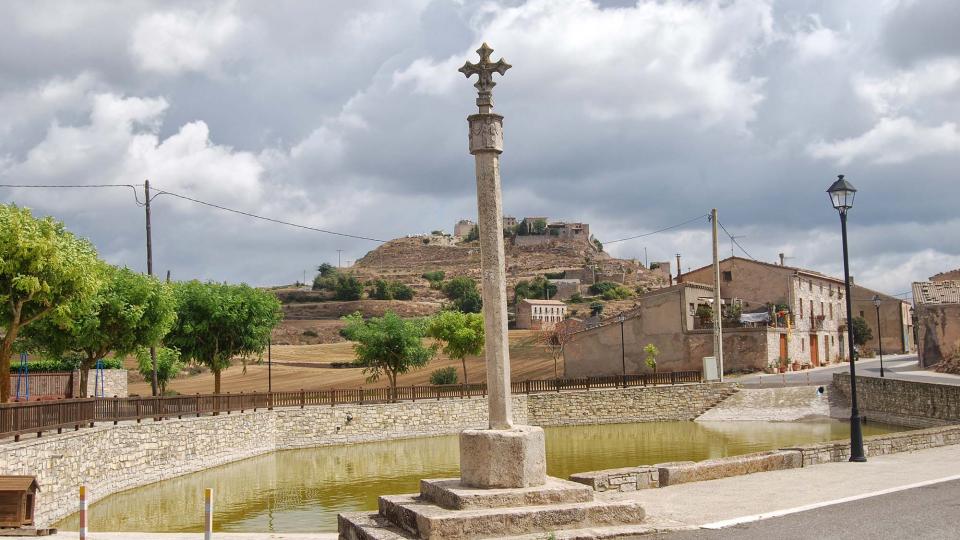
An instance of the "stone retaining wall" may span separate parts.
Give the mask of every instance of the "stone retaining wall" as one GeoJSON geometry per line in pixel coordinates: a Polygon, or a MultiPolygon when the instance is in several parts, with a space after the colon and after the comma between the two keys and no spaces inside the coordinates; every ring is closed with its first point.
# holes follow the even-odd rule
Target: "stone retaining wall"
{"type": "MultiPolygon", "coordinates": [[[[285,408],[160,421],[126,422],[115,426],[108,424],[57,435],[51,434],[0,445],[0,475],[36,475],[41,487],[36,506],[36,521],[39,527],[48,526],[77,510],[79,484],[86,484],[90,502],[117,492],[278,450],[454,434],[466,429],[487,427],[487,401],[482,398],[470,398],[371,405],[342,405],[327,407],[285,408]]],[[[515,396],[513,404],[517,423],[526,422],[526,396],[515,396]]]]}
{"type": "MultiPolygon", "coordinates": [[[[588,485],[596,491],[629,491],[702,481],[767,471],[805,467],[824,463],[845,461],[849,459],[850,451],[849,441],[833,441],[825,443],[815,444],[697,462],[687,461],[578,473],[570,476],[570,480],[588,485]]],[[[960,444],[960,424],[905,432],[871,436],[864,439],[865,452],[867,456],[873,456],[960,444]]]]}
{"type": "MultiPolygon", "coordinates": [[[[926,427],[944,425],[960,422],[960,386],[941,385],[929,383],[908,381],[891,378],[857,377],[858,403],[861,415],[865,416],[870,420],[912,427],[926,427]]],[[[835,373],[833,377],[833,385],[849,402],[850,390],[850,376],[846,373],[835,373]]]]}
{"type": "Polygon", "coordinates": [[[622,389],[601,389],[554,393],[532,394],[528,396],[528,412],[529,422],[534,425],[549,426],[693,420],[737,390],[736,383],[707,383],[686,385],[654,387],[638,387],[622,389]]]}

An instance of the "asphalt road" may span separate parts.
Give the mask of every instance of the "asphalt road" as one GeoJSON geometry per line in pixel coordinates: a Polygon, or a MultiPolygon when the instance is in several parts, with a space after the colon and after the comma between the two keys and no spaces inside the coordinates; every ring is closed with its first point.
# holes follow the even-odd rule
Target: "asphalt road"
{"type": "MultiPolygon", "coordinates": [[[[738,383],[747,388],[812,385],[823,385],[831,383],[833,374],[837,372],[849,372],[849,364],[845,364],[803,371],[780,374],[761,374],[738,377],[728,377],[727,380],[738,383]]],[[[960,376],[953,376],[920,370],[916,355],[898,355],[883,359],[883,365],[886,377],[912,381],[952,385],[960,385],[960,376]]],[[[880,377],[880,359],[858,360],[856,367],[857,376],[880,377]]]]}
{"type": "Polygon", "coordinates": [[[717,530],[699,530],[660,534],[653,537],[662,540],[701,540],[724,539],[762,540],[822,539],[841,540],[877,540],[900,539],[923,540],[960,539],[960,484],[958,480],[888,494],[717,530]]]}

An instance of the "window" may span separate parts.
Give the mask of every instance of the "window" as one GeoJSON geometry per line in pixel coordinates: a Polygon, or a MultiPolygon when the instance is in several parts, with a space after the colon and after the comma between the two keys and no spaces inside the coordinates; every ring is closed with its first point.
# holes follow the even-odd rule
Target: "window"
{"type": "Polygon", "coordinates": [[[723,271],[722,273],[722,277],[723,281],[727,282],[731,282],[732,280],[732,271],[723,271]]]}
{"type": "Polygon", "coordinates": [[[813,284],[811,279],[809,282],[808,280],[808,288],[809,292],[812,292],[813,290],[813,284]]]}
{"type": "Polygon", "coordinates": [[[821,301],[820,304],[821,312],[821,316],[824,316],[825,314],[824,306],[824,302],[821,301]]]}
{"type": "Polygon", "coordinates": [[[809,311],[812,318],[814,315],[814,307],[813,300],[809,300],[809,311]]]}
{"type": "Polygon", "coordinates": [[[833,319],[833,303],[829,304],[829,318],[832,319],[833,319]]]}
{"type": "Polygon", "coordinates": [[[864,318],[864,311],[861,310],[859,313],[860,317],[863,318],[864,318]]]}
{"type": "Polygon", "coordinates": [[[798,317],[802,319],[804,316],[804,304],[801,298],[798,303],[799,303],[800,312],[798,317]]]}
{"type": "Polygon", "coordinates": [[[801,339],[800,338],[801,347],[801,351],[805,351],[805,340],[801,339]]]}
{"type": "Polygon", "coordinates": [[[821,282],[819,285],[819,291],[821,295],[823,292],[823,285],[821,282]]]}

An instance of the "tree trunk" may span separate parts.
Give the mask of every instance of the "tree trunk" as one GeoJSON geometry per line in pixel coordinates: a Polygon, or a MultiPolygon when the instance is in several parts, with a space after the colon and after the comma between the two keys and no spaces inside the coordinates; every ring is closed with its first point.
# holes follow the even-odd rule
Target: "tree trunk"
{"type": "Polygon", "coordinates": [[[556,356],[554,356],[554,371],[555,379],[559,379],[558,370],[558,359],[560,359],[556,356]]]}
{"type": "Polygon", "coordinates": [[[221,394],[221,370],[212,370],[214,374],[215,390],[215,394],[221,394]]]}
{"type": "Polygon", "coordinates": [[[10,372],[11,360],[10,356],[12,347],[12,339],[8,340],[6,336],[0,343],[0,403],[6,403],[10,398],[11,375],[10,372]]]}
{"type": "Polygon", "coordinates": [[[79,385],[79,398],[87,398],[88,381],[89,367],[81,366],[80,370],[79,385]]]}
{"type": "Polygon", "coordinates": [[[397,402],[396,378],[396,374],[391,372],[387,372],[388,379],[390,386],[390,402],[397,402]]]}
{"type": "Polygon", "coordinates": [[[465,356],[461,358],[462,363],[463,373],[463,385],[467,385],[468,383],[468,378],[466,362],[465,356]]]}

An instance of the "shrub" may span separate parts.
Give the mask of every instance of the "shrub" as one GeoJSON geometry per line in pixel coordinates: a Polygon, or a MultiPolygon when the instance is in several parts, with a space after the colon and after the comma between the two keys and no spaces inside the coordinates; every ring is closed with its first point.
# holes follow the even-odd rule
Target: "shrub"
{"type": "Polygon", "coordinates": [[[569,303],[582,303],[584,300],[581,294],[578,292],[579,293],[575,293],[569,298],[569,303]]]}
{"type": "Polygon", "coordinates": [[[302,332],[303,337],[304,336],[313,337],[319,337],[319,335],[315,330],[311,329],[307,329],[302,332]]]}
{"type": "Polygon", "coordinates": [[[377,279],[374,283],[373,289],[369,290],[369,297],[373,299],[382,300],[411,300],[413,297],[413,289],[406,285],[397,281],[392,281],[388,282],[382,279],[377,279]]]}
{"type": "Polygon", "coordinates": [[[432,232],[431,230],[431,235],[439,236],[443,236],[444,234],[442,230],[433,230],[432,232]]]}
{"type": "Polygon", "coordinates": [[[445,277],[445,272],[441,270],[436,270],[434,271],[426,272],[421,275],[421,277],[429,282],[432,289],[440,289],[442,286],[442,282],[445,277]]]}
{"type": "Polygon", "coordinates": [[[345,301],[359,300],[362,296],[363,292],[363,285],[354,275],[347,275],[339,274],[336,276],[335,295],[336,300],[345,301]]]}
{"type": "Polygon", "coordinates": [[[660,268],[660,263],[658,262],[652,262],[654,263],[650,263],[649,270],[655,270],[660,268]]]}
{"type": "Polygon", "coordinates": [[[603,292],[601,296],[605,300],[617,300],[629,298],[633,296],[633,291],[621,285],[618,285],[612,289],[609,289],[603,292]]]}
{"type": "Polygon", "coordinates": [[[450,385],[458,383],[458,373],[456,368],[450,365],[449,367],[441,368],[434,370],[430,375],[430,383],[433,385],[450,385]]]}
{"type": "Polygon", "coordinates": [[[479,313],[482,308],[482,300],[475,281],[468,277],[462,276],[458,276],[445,283],[443,287],[443,291],[452,302],[452,307],[457,310],[467,313],[479,313]]]}
{"type": "Polygon", "coordinates": [[[598,316],[602,314],[604,307],[601,302],[592,302],[590,305],[591,316],[598,316]]]}
{"type": "Polygon", "coordinates": [[[563,279],[565,275],[565,271],[562,271],[558,272],[548,272],[544,273],[544,277],[548,279],[563,279]]]}
{"type": "Polygon", "coordinates": [[[604,281],[592,284],[589,288],[590,293],[596,295],[601,295],[605,292],[616,288],[618,284],[614,282],[604,281]]]}
{"type": "MultiPolygon", "coordinates": [[[[54,357],[44,357],[32,359],[28,359],[27,366],[29,373],[42,372],[66,372],[75,370],[79,368],[82,358],[67,355],[58,358],[54,357]]],[[[102,359],[102,365],[104,369],[121,369],[123,365],[122,359],[111,357],[102,359]]],[[[19,358],[15,357],[10,366],[10,373],[16,373],[19,369],[19,358]]]]}

